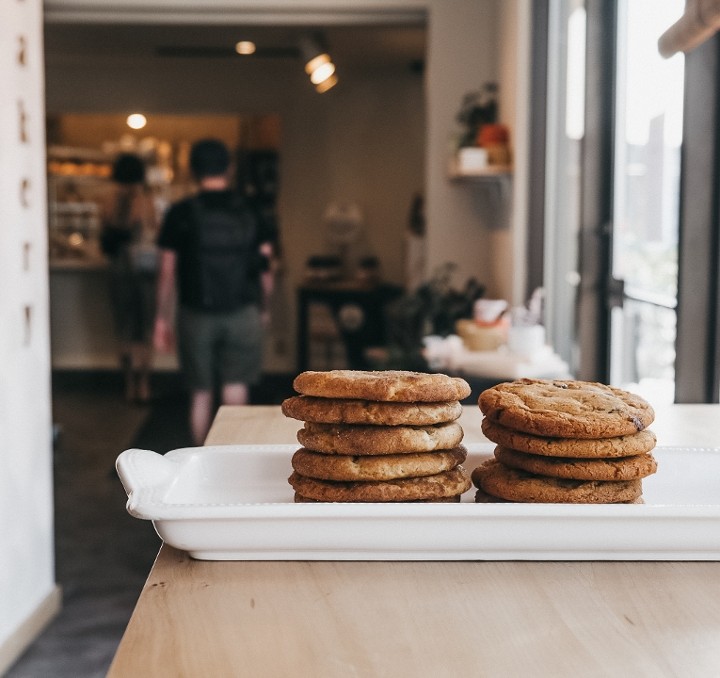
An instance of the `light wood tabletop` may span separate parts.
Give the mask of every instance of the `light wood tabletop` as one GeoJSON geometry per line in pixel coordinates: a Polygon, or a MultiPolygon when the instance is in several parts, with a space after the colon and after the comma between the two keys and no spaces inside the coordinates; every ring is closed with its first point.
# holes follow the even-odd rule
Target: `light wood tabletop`
{"type": "MultiPolygon", "coordinates": [[[[720,676],[720,562],[530,562],[484,561],[444,562],[200,561],[163,544],[108,673],[109,677],[251,677],[442,676],[610,676],[706,678],[720,676]]],[[[284,418],[277,406],[221,408],[206,444],[251,443],[293,443],[300,422],[284,418]]],[[[720,447],[720,405],[675,405],[658,408],[654,426],[659,445],[720,447]]],[[[467,442],[483,442],[478,408],[466,407],[461,419],[467,442]]]]}

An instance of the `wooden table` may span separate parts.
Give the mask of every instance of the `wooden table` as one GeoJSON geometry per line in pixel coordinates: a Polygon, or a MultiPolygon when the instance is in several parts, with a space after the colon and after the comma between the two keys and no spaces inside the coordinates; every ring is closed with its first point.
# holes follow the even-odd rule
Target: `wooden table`
{"type": "MultiPolygon", "coordinates": [[[[720,562],[212,562],[191,560],[186,554],[163,544],[109,671],[109,677],[188,677],[265,676],[360,677],[551,676],[720,677],[720,562]]],[[[277,407],[222,408],[206,443],[292,443],[299,423],[284,418],[277,407]]],[[[677,405],[659,409],[654,427],[661,445],[717,446],[720,442],[720,405],[677,405]]],[[[483,441],[477,407],[467,407],[461,419],[467,442],[483,441]]]]}

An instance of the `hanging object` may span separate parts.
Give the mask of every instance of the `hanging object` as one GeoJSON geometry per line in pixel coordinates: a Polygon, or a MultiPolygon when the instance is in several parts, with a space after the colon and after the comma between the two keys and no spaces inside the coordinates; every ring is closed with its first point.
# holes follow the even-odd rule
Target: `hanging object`
{"type": "Polygon", "coordinates": [[[299,41],[299,49],[305,65],[305,70],[315,88],[318,93],[324,93],[337,84],[338,80],[335,66],[328,52],[323,36],[319,34],[304,34],[299,41]]]}
{"type": "Polygon", "coordinates": [[[720,28],[720,0],[687,0],[683,15],[661,35],[658,41],[658,48],[662,57],[668,58],[679,52],[689,52],[713,36],[720,28]]]}

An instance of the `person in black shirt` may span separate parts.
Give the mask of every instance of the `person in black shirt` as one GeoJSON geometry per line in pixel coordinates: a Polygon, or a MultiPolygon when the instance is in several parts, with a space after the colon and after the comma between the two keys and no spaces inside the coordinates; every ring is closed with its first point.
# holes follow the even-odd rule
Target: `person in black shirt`
{"type": "Polygon", "coordinates": [[[157,295],[157,311],[153,338],[156,349],[167,351],[173,348],[176,328],[178,355],[181,368],[191,393],[190,412],[190,428],[196,445],[202,445],[210,427],[215,394],[218,390],[223,404],[242,405],[248,402],[249,386],[259,378],[262,362],[262,332],[272,286],[272,265],[275,235],[243,198],[229,188],[230,155],[225,145],[218,140],[206,139],[196,143],[191,150],[190,163],[192,171],[199,184],[199,193],[171,206],[164,219],[158,239],[160,262],[157,295]],[[171,320],[176,287],[177,291],[177,315],[175,328],[171,320]]]}

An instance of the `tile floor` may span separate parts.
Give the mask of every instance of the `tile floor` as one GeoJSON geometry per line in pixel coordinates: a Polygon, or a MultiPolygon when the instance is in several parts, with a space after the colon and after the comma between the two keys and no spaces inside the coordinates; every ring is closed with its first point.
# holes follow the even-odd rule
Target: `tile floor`
{"type": "MultiPolygon", "coordinates": [[[[56,580],[64,592],[62,612],[6,674],[6,678],[92,678],[105,676],[160,544],[151,524],[131,517],[125,510],[125,493],[114,469],[114,460],[127,447],[141,447],[161,452],[191,444],[186,425],[186,397],[171,379],[161,385],[150,405],[142,406],[125,403],[117,375],[55,375],[53,379],[53,418],[59,429],[54,456],[55,474],[56,580]]],[[[290,392],[289,380],[280,378],[261,385],[254,393],[253,402],[278,403],[290,392]]]]}

